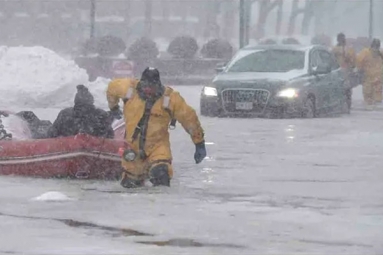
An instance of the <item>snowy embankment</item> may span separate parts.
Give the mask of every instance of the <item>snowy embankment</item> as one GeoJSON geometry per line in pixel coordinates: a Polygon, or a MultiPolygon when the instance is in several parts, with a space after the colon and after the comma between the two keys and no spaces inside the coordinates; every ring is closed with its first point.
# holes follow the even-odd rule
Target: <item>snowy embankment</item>
{"type": "Polygon", "coordinates": [[[41,47],[0,47],[0,71],[1,75],[0,82],[0,108],[10,110],[16,109],[51,108],[61,108],[73,105],[73,101],[76,90],[76,85],[81,84],[87,85],[95,98],[95,104],[100,107],[106,108],[105,91],[108,80],[100,78],[92,83],[88,82],[88,76],[85,70],[78,67],[74,61],[68,60],[60,56],[51,50],[41,47]]]}

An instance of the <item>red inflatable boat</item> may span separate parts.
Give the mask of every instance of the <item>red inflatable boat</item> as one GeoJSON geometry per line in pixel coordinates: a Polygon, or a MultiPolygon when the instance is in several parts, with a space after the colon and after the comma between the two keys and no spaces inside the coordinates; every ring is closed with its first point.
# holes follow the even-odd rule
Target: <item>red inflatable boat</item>
{"type": "Polygon", "coordinates": [[[33,177],[50,178],[68,178],[91,179],[101,179],[106,180],[119,178],[121,171],[121,157],[118,153],[119,149],[124,146],[123,136],[124,124],[122,120],[114,123],[115,139],[108,139],[90,136],[85,134],[81,134],[71,137],[66,137],[50,139],[31,139],[31,133],[28,127],[28,123],[22,119],[10,113],[7,117],[1,116],[0,127],[13,135],[7,139],[0,140],[0,175],[17,175],[33,177]]]}

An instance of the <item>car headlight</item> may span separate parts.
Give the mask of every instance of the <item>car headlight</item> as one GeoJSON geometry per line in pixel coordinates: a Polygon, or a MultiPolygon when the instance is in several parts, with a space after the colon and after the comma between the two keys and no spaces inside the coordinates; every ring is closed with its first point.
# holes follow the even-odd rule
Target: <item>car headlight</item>
{"type": "Polygon", "coordinates": [[[203,94],[206,96],[215,96],[219,95],[217,93],[217,89],[213,87],[204,87],[203,90],[203,94]]]}
{"type": "Polygon", "coordinates": [[[298,97],[298,92],[297,90],[292,88],[287,88],[289,89],[286,89],[279,91],[277,95],[278,97],[293,98],[298,97]]]}

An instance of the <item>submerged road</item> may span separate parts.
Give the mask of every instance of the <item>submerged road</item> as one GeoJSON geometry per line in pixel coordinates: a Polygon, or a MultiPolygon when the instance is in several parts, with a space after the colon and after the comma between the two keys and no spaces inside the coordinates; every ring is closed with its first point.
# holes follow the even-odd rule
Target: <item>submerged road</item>
{"type": "MultiPolygon", "coordinates": [[[[202,164],[196,166],[193,159],[194,147],[187,135],[180,126],[171,134],[175,173],[171,188],[145,188],[126,191],[113,182],[89,181],[46,180],[15,177],[0,177],[0,254],[220,254],[383,254],[383,111],[368,112],[360,110],[361,102],[360,88],[356,88],[354,99],[355,112],[348,116],[307,120],[295,119],[286,120],[201,118],[206,134],[208,157],[202,164]],[[32,199],[50,191],[55,191],[65,194],[70,200],[47,202],[32,199]]],[[[176,87],[198,111],[200,86],[184,87],[176,87]]],[[[46,109],[38,111],[39,116],[54,118],[57,110],[46,109]]]]}

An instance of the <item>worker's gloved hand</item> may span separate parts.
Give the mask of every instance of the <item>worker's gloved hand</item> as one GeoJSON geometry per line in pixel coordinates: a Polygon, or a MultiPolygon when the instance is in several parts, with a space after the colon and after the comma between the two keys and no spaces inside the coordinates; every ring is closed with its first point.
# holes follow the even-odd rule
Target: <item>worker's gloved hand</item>
{"type": "Polygon", "coordinates": [[[117,119],[118,119],[118,120],[122,118],[122,112],[119,107],[120,106],[115,106],[117,107],[112,108],[109,113],[112,118],[117,119]]]}
{"type": "Polygon", "coordinates": [[[8,117],[10,115],[8,113],[4,111],[0,111],[0,116],[8,117]]]}
{"type": "Polygon", "coordinates": [[[205,158],[207,154],[205,145],[205,141],[202,142],[195,145],[196,147],[196,152],[195,150],[194,158],[196,162],[196,164],[198,164],[205,158]]]}

